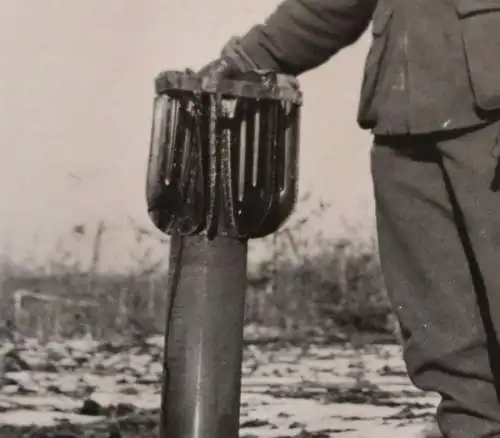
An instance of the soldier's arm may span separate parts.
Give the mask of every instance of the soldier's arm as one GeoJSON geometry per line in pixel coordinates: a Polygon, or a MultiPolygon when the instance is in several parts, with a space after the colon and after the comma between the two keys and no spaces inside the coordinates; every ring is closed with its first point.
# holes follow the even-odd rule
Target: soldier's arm
{"type": "Polygon", "coordinates": [[[243,52],[260,68],[271,69],[288,74],[297,75],[314,68],[324,63],[340,50],[352,44],[358,40],[367,28],[370,22],[377,0],[284,0],[264,23],[255,26],[238,41],[243,52]]]}

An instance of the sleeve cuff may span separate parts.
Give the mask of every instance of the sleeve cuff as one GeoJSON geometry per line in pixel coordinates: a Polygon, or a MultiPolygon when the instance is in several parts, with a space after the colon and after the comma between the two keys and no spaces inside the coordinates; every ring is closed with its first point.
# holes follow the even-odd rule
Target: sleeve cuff
{"type": "Polygon", "coordinates": [[[275,57],[271,53],[264,45],[262,42],[264,34],[264,25],[257,25],[250,29],[250,31],[242,37],[238,39],[235,48],[240,57],[250,60],[257,69],[268,70],[272,70],[280,73],[284,73],[275,57]]]}

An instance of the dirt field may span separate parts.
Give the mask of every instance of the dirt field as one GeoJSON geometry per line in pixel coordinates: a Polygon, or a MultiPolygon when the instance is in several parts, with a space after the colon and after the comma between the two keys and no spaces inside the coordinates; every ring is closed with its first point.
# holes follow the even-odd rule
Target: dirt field
{"type": "MultiPolygon", "coordinates": [[[[327,438],[332,436],[346,438],[415,437],[438,437],[433,429],[433,415],[438,397],[416,390],[409,381],[404,371],[399,347],[376,345],[364,348],[311,346],[307,348],[249,345],[245,350],[240,437],[277,438],[291,437],[310,438],[327,438]]],[[[70,341],[63,343],[51,342],[43,346],[34,340],[25,340],[15,351],[10,344],[3,347],[4,376],[0,393],[0,437],[5,438],[143,438],[156,437],[160,389],[162,338],[156,335],[140,345],[128,346],[99,343],[89,340],[70,341]]]]}

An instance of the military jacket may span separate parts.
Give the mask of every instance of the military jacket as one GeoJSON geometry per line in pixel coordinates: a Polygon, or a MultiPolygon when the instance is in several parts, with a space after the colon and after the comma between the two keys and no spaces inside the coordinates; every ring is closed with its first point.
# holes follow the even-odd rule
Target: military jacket
{"type": "Polygon", "coordinates": [[[254,26],[240,41],[242,48],[259,67],[275,69],[284,73],[298,75],[323,64],[341,50],[353,44],[369,29],[372,37],[365,63],[357,119],[360,126],[377,134],[418,134],[473,126],[500,116],[500,0],[284,0],[264,23],[254,26]]]}

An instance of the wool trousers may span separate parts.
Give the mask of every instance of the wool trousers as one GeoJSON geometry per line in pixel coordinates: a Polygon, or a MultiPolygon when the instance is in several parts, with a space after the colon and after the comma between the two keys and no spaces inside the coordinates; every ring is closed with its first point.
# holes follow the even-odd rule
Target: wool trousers
{"type": "Polygon", "coordinates": [[[492,122],[464,130],[417,135],[375,136],[371,154],[371,167],[374,189],[379,255],[385,286],[401,329],[403,354],[409,376],[416,387],[441,394],[441,399],[436,415],[438,425],[445,438],[475,438],[500,437],[500,165],[496,154],[500,136],[500,122],[492,122]]]}

